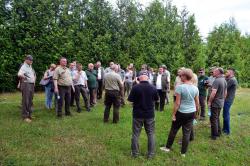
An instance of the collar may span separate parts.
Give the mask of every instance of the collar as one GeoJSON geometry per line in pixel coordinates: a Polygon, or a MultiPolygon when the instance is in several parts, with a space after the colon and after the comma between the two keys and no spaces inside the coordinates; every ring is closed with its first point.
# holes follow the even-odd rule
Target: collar
{"type": "Polygon", "coordinates": [[[30,65],[25,62],[24,61],[24,65],[29,66],[27,67],[31,67],[31,65],[30,65]]]}
{"type": "Polygon", "coordinates": [[[147,81],[140,81],[140,83],[150,83],[147,81]]]}

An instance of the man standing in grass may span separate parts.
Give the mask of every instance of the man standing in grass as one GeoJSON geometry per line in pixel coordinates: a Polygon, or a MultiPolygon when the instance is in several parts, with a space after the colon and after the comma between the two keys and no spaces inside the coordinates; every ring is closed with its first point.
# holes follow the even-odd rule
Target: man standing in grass
{"type": "Polygon", "coordinates": [[[221,68],[215,68],[213,71],[213,75],[215,78],[215,79],[212,86],[212,91],[210,97],[208,101],[208,107],[210,108],[211,112],[210,120],[211,126],[211,139],[214,140],[221,135],[220,121],[219,117],[220,115],[221,109],[224,105],[224,101],[227,93],[227,83],[223,75],[224,73],[223,69],[221,68]]]}
{"type": "Polygon", "coordinates": [[[31,113],[32,115],[32,105],[34,90],[34,86],[36,78],[35,72],[32,67],[33,59],[34,58],[30,55],[27,55],[23,64],[20,69],[18,73],[18,77],[22,80],[21,88],[22,96],[22,116],[25,122],[26,122],[30,123],[32,118],[31,113]]]}
{"type": "Polygon", "coordinates": [[[231,106],[233,103],[235,96],[237,85],[238,84],[236,79],[234,75],[235,75],[235,70],[233,68],[229,68],[226,73],[227,88],[227,94],[224,105],[223,110],[223,120],[224,118],[223,125],[223,132],[228,135],[230,134],[230,110],[231,106]]]}
{"type": "Polygon", "coordinates": [[[199,95],[200,111],[200,120],[205,120],[205,107],[207,92],[207,84],[208,78],[205,74],[205,71],[202,67],[199,71],[198,83],[199,95]]]}
{"type": "Polygon", "coordinates": [[[97,88],[98,84],[97,86],[98,82],[97,84],[97,72],[98,71],[94,70],[94,65],[91,63],[89,63],[88,66],[88,70],[86,70],[86,74],[88,79],[87,83],[88,82],[89,93],[90,97],[90,106],[92,107],[96,104],[97,88]]]}
{"type": "Polygon", "coordinates": [[[63,102],[65,99],[65,114],[66,116],[70,116],[71,115],[70,110],[71,93],[71,89],[73,85],[71,73],[69,69],[67,67],[67,59],[63,57],[60,60],[60,64],[55,70],[53,78],[54,80],[54,91],[57,95],[58,96],[58,100],[57,115],[59,118],[62,117],[62,110],[63,102]]]}
{"type": "Polygon", "coordinates": [[[80,96],[81,94],[85,103],[85,107],[88,112],[90,111],[89,100],[88,92],[87,79],[88,81],[86,74],[82,69],[82,64],[78,63],[77,62],[76,68],[77,66],[76,70],[73,75],[73,80],[75,92],[75,99],[77,108],[77,112],[81,113],[80,100],[80,96]]]}
{"type": "Polygon", "coordinates": [[[131,92],[128,98],[128,101],[133,102],[133,109],[132,136],[131,144],[132,152],[132,156],[136,158],[139,154],[139,146],[138,141],[142,127],[143,125],[145,128],[145,130],[147,134],[148,140],[148,158],[152,158],[154,156],[155,152],[155,130],[154,109],[154,102],[158,100],[158,96],[156,88],[148,82],[148,72],[141,72],[139,77],[140,83],[136,85],[132,88],[131,92]]]}
{"type": "Polygon", "coordinates": [[[105,98],[104,102],[105,106],[104,117],[104,123],[108,122],[109,118],[110,111],[112,104],[113,106],[113,123],[118,123],[119,119],[119,110],[121,102],[121,96],[123,96],[123,84],[120,75],[117,73],[118,69],[118,65],[114,65],[110,66],[111,71],[105,75],[104,80],[105,94],[105,98]]]}

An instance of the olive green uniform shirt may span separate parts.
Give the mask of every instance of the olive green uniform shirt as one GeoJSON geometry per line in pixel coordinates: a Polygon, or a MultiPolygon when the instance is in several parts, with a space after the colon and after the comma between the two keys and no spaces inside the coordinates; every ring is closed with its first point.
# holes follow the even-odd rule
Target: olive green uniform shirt
{"type": "Polygon", "coordinates": [[[105,90],[116,90],[120,91],[121,90],[120,88],[122,87],[122,83],[121,76],[113,71],[110,72],[106,74],[105,73],[104,82],[105,90]]]}
{"type": "Polygon", "coordinates": [[[58,81],[58,83],[57,81],[58,85],[63,86],[71,86],[72,84],[72,78],[70,70],[66,67],[58,66],[55,70],[54,74],[53,79],[58,81]]]}

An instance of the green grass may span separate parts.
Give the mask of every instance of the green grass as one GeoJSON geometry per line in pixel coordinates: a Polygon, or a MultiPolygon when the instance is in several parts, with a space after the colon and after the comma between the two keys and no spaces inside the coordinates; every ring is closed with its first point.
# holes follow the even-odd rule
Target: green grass
{"type": "Polygon", "coordinates": [[[167,136],[170,129],[172,105],[166,107],[165,112],[156,112],[156,155],[154,159],[150,160],[146,160],[147,146],[147,141],[145,131],[141,132],[140,143],[141,157],[134,159],[130,155],[131,127],[132,118],[131,109],[129,104],[120,110],[120,122],[117,124],[104,124],[102,119],[104,107],[101,101],[91,112],[76,113],[75,108],[72,108],[73,117],[65,117],[61,120],[57,119],[54,111],[49,111],[44,108],[44,94],[40,93],[34,95],[34,114],[35,118],[31,124],[24,123],[20,117],[20,93],[0,95],[0,165],[25,165],[29,166],[34,165],[91,165],[176,165],[215,166],[219,165],[236,166],[240,165],[245,166],[250,165],[250,122],[250,89],[239,89],[237,95],[235,102],[232,108],[231,120],[232,132],[231,136],[223,136],[215,141],[209,140],[210,129],[208,120],[195,126],[195,139],[190,145],[186,157],[182,158],[179,153],[180,147],[177,142],[181,137],[181,129],[179,132],[173,146],[173,151],[169,153],[164,153],[159,150],[160,146],[166,143],[167,136]]]}

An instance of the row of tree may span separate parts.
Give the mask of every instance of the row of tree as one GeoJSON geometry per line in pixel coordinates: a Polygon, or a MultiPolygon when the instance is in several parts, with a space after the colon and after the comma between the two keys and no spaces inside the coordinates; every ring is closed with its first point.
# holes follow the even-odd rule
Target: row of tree
{"type": "Polygon", "coordinates": [[[249,65],[250,55],[250,36],[241,34],[237,27],[233,19],[214,28],[205,41],[202,40],[195,22],[195,16],[191,14],[184,8],[181,12],[168,0],[163,1],[155,0],[146,8],[134,0],[118,0],[115,8],[108,2],[104,0],[5,0],[1,0],[0,3],[0,68],[0,91],[12,91],[16,89],[16,85],[17,79],[16,74],[24,58],[25,53],[34,55],[34,67],[40,80],[43,73],[50,64],[58,61],[59,57],[64,56],[70,60],[77,60],[86,66],[88,62],[95,62],[99,59],[105,66],[110,61],[114,61],[120,63],[124,68],[130,63],[134,63],[138,69],[140,65],[145,63],[152,67],[156,67],[162,64],[166,64],[171,72],[175,73],[179,67],[183,66],[192,68],[196,71],[201,67],[208,68],[216,65],[224,67],[235,67],[238,72],[238,78],[242,84],[248,85],[250,78],[250,69],[249,65]]]}

